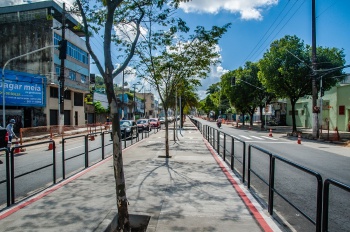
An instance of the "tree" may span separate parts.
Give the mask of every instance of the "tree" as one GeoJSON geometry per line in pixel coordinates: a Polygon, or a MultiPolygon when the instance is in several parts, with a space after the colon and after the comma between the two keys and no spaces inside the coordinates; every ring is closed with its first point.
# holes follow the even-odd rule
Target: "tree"
{"type": "MultiPolygon", "coordinates": [[[[203,27],[198,27],[194,30],[194,34],[184,38],[181,33],[186,33],[190,30],[183,21],[179,19],[170,21],[170,29],[166,30],[162,29],[157,31],[149,31],[147,35],[142,42],[138,52],[141,61],[138,69],[145,73],[144,78],[157,90],[165,113],[165,147],[166,157],[170,157],[169,152],[168,125],[168,110],[172,105],[173,98],[184,83],[196,85],[199,78],[205,78],[209,71],[210,65],[217,63],[219,54],[216,48],[218,41],[230,25],[228,24],[221,27],[214,26],[211,30],[207,30],[203,27]]],[[[150,11],[149,18],[154,18],[150,11]]]]}
{"type": "MultiPolygon", "coordinates": [[[[312,94],[312,79],[315,74],[314,70],[311,68],[310,53],[310,49],[297,37],[288,35],[281,39],[275,41],[270,45],[270,50],[265,53],[259,63],[259,78],[268,91],[273,93],[280,98],[289,98],[291,103],[292,109],[293,132],[296,132],[295,104],[300,97],[312,94]]],[[[336,67],[344,65],[344,56],[343,51],[335,48],[329,49],[319,47],[317,62],[318,69],[336,67]]],[[[326,89],[334,85],[338,80],[330,78],[324,78],[324,85],[326,89]]],[[[338,75],[342,71],[337,69],[333,74],[338,75]]]]}
{"type": "MultiPolygon", "coordinates": [[[[82,29],[85,33],[86,46],[99,71],[103,78],[106,89],[107,97],[111,113],[113,145],[113,160],[116,188],[118,215],[118,226],[117,231],[131,231],[130,226],[125,185],[121,142],[120,129],[117,97],[114,91],[113,79],[126,68],[134,55],[137,43],[141,34],[141,28],[145,23],[144,19],[146,11],[157,9],[161,13],[162,7],[168,4],[174,5],[175,7],[179,4],[178,0],[171,1],[163,0],[145,0],[141,1],[121,0],[95,0],[93,7],[89,0],[77,0],[75,12],[80,12],[82,23],[81,28],[75,29],[82,29]],[[99,34],[103,33],[103,57],[98,57],[93,50],[91,46],[91,37],[95,34],[99,34]],[[121,65],[117,66],[112,62],[112,52],[120,52],[118,57],[121,61],[121,65]],[[118,34],[115,29],[126,27],[132,28],[132,34],[118,34]]],[[[163,22],[160,16],[158,23],[163,22]]]]}
{"type": "Polygon", "coordinates": [[[197,94],[195,92],[195,87],[191,85],[190,85],[183,88],[180,93],[181,101],[181,106],[180,119],[181,129],[183,126],[183,115],[189,113],[190,109],[194,107],[197,107],[199,102],[199,98],[197,94]]]}

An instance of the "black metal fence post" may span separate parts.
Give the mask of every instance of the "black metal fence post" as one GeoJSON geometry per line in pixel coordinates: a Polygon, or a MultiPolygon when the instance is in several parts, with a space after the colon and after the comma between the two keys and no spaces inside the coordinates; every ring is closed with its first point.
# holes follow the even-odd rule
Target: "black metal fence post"
{"type": "Polygon", "coordinates": [[[231,163],[230,161],[231,170],[234,170],[234,156],[235,158],[234,151],[234,137],[231,137],[231,143],[232,141],[231,148],[231,163]]]}
{"type": "Polygon", "coordinates": [[[226,133],[224,133],[224,137],[223,141],[224,139],[223,150],[223,159],[225,162],[226,152],[226,133]]]}
{"type": "Polygon", "coordinates": [[[66,139],[62,138],[62,177],[63,179],[67,178],[65,176],[65,140],[66,139]]]}
{"type": "Polygon", "coordinates": [[[53,150],[52,148],[53,154],[53,183],[56,184],[56,147],[55,142],[56,141],[52,140],[53,146],[53,150]]]}
{"type": "Polygon", "coordinates": [[[105,134],[103,131],[101,134],[101,146],[102,160],[105,159],[105,134]]]}
{"type": "Polygon", "coordinates": [[[86,169],[89,165],[88,152],[89,154],[88,147],[88,140],[89,136],[87,136],[89,135],[85,136],[85,167],[86,169]]]}
{"type": "Polygon", "coordinates": [[[274,188],[275,170],[275,157],[274,157],[270,154],[269,153],[270,157],[270,162],[269,179],[269,187],[268,204],[268,212],[271,214],[269,215],[273,215],[273,211],[274,197],[274,188]]]}

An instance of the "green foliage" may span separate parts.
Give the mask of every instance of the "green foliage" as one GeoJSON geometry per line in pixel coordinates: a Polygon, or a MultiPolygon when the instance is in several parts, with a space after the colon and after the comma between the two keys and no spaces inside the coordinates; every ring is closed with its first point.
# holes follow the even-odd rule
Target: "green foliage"
{"type": "Polygon", "coordinates": [[[109,109],[105,109],[102,105],[100,101],[96,101],[95,103],[94,101],[95,113],[99,114],[108,113],[109,113],[109,109]]]}

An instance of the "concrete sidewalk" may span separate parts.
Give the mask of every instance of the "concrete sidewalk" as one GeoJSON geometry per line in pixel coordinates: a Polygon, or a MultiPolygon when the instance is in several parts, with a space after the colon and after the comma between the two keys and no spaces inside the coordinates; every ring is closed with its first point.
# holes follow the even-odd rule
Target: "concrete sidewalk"
{"type": "MultiPolygon", "coordinates": [[[[187,118],[183,130],[178,135],[179,141],[172,141],[173,135],[171,131],[170,136],[170,152],[171,158],[162,158],[165,154],[165,130],[161,131],[124,150],[123,154],[130,215],[149,215],[150,219],[147,229],[148,232],[185,231],[281,231],[276,224],[237,180],[223,161],[213,151],[193,124],[187,118]]],[[[110,157],[74,176],[0,213],[1,231],[104,231],[116,213],[116,200],[112,161],[110,157]]]]}

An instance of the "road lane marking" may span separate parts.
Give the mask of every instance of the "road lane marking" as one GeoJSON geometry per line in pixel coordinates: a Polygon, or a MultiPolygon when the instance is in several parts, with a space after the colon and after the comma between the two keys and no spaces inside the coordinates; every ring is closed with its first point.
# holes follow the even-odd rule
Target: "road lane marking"
{"type": "Polygon", "coordinates": [[[246,136],[240,135],[239,136],[249,140],[253,139],[251,138],[246,136]]]}
{"type": "Polygon", "coordinates": [[[260,140],[264,140],[265,139],[255,136],[250,136],[252,137],[260,140]]]}
{"type": "Polygon", "coordinates": [[[261,137],[272,140],[279,140],[271,137],[264,136],[261,136],[261,137]]]}

